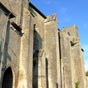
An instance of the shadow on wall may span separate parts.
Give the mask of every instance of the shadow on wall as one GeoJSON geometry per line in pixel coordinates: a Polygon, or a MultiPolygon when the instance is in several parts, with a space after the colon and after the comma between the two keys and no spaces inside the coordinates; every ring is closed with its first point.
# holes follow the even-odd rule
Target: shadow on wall
{"type": "Polygon", "coordinates": [[[4,42],[3,47],[1,57],[1,62],[3,62],[2,65],[2,71],[6,68],[7,60],[8,48],[9,43],[9,39],[10,35],[9,37],[10,33],[10,22],[8,18],[7,20],[7,24],[6,22],[4,26],[6,26],[5,29],[6,30],[5,34],[5,38],[3,39],[2,40],[3,44],[4,42]]]}
{"type": "Polygon", "coordinates": [[[42,39],[38,32],[35,30],[34,31],[34,50],[37,50],[42,49],[42,39]]]}
{"type": "Polygon", "coordinates": [[[34,30],[34,38],[33,51],[33,88],[38,88],[38,66],[39,62],[38,64],[39,56],[39,50],[42,49],[42,41],[41,37],[37,31],[36,30],[35,28],[34,30]]]}
{"type": "Polygon", "coordinates": [[[46,57],[45,61],[46,59],[45,63],[46,61],[46,88],[49,88],[48,76],[48,59],[46,57]]]}

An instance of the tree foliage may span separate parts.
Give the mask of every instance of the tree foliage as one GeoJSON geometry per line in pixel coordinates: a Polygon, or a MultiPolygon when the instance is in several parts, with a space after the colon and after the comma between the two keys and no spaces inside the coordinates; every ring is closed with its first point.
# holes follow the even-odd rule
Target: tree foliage
{"type": "Polygon", "coordinates": [[[86,75],[88,78],[88,72],[87,70],[86,75]]]}
{"type": "Polygon", "coordinates": [[[77,82],[79,81],[75,82],[75,88],[79,88],[79,82],[77,82]]]}

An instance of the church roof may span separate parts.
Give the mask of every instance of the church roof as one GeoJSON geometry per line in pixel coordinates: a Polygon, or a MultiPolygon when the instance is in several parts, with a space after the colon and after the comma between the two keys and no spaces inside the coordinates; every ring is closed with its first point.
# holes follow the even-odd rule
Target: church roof
{"type": "Polygon", "coordinates": [[[29,6],[30,6],[37,12],[45,19],[48,18],[37,8],[30,2],[29,1],[29,6]]]}

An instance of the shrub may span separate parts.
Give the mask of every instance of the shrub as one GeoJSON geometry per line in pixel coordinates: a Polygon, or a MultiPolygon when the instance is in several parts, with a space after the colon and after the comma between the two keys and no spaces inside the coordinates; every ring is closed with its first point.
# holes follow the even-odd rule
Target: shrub
{"type": "Polygon", "coordinates": [[[75,82],[75,88],[79,88],[79,82],[75,82]]]}
{"type": "Polygon", "coordinates": [[[86,75],[88,78],[88,72],[87,70],[86,75]]]}

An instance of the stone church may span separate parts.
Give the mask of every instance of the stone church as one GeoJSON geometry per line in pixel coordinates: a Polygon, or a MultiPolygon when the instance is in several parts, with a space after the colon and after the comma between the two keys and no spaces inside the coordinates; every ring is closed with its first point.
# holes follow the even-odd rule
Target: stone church
{"type": "Polygon", "coordinates": [[[69,27],[63,28],[61,31],[58,27],[58,24],[57,17],[55,14],[48,16],[46,16],[33,5],[30,1],[26,0],[0,0],[0,88],[87,88],[86,85],[86,79],[84,66],[83,51],[84,51],[81,47],[80,43],[80,39],[78,35],[78,30],[76,26],[74,25],[69,27]]]}

